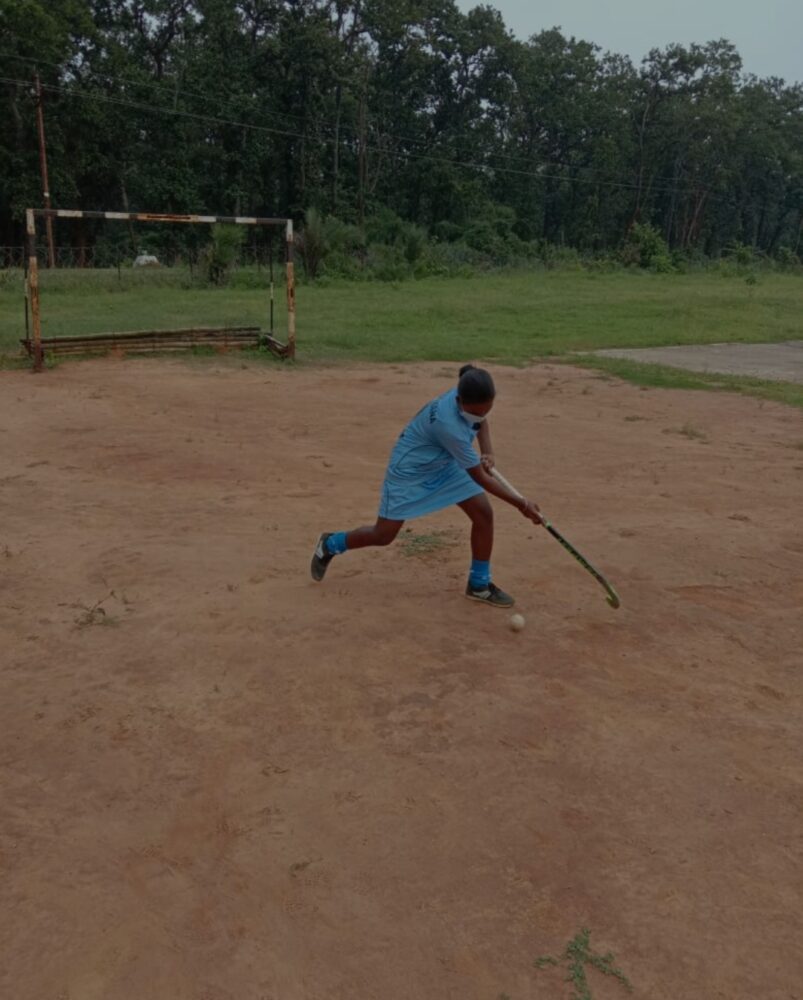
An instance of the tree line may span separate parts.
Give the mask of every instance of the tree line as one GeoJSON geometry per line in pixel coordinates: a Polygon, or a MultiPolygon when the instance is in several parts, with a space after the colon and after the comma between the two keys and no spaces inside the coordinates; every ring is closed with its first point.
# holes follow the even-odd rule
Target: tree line
{"type": "MultiPolygon", "coordinates": [[[[803,86],[745,74],[738,51],[726,39],[651,50],[640,64],[554,29],[518,40],[491,5],[462,13],[451,0],[58,0],[2,0],[0,8],[0,102],[4,124],[0,153],[0,245],[22,244],[24,208],[42,205],[32,73],[41,77],[53,205],[87,209],[292,216],[300,222],[311,212],[306,251],[325,241],[354,258],[378,241],[413,261],[422,244],[458,247],[497,260],[563,247],[590,255],[614,252],[635,232],[647,234],[676,255],[717,256],[734,245],[787,260],[803,252],[803,86]]],[[[57,235],[63,243],[138,240],[136,234],[75,224],[57,235]]],[[[186,245],[195,235],[153,236],[186,245]]]]}

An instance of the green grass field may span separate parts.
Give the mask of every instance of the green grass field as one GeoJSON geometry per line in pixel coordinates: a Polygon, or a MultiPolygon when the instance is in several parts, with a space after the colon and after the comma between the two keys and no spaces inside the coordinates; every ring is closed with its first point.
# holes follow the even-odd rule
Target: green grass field
{"type": "MultiPolygon", "coordinates": [[[[683,275],[657,275],[631,272],[535,271],[450,279],[434,278],[397,284],[336,282],[301,286],[298,291],[298,346],[301,361],[399,361],[480,359],[516,363],[609,347],[640,347],[732,341],[763,342],[800,338],[803,325],[803,281],[799,276],[767,273],[751,285],[742,277],[712,272],[683,275]]],[[[233,287],[222,289],[190,288],[187,272],[167,269],[153,272],[43,272],[41,294],[44,337],[198,325],[267,324],[267,293],[265,272],[239,272],[233,287]]],[[[690,375],[673,380],[672,370],[607,360],[597,366],[645,384],[668,384],[739,389],[803,406],[803,387],[756,380],[690,375]]],[[[0,354],[8,361],[24,331],[22,279],[18,271],[0,275],[0,354]]],[[[280,338],[285,328],[284,288],[276,285],[276,326],[280,338]]]]}

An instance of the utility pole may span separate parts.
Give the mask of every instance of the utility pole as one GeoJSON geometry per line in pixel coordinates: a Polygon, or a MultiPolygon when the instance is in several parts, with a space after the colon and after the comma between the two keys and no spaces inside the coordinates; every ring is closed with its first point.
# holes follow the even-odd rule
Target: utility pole
{"type": "MultiPolygon", "coordinates": [[[[37,103],[37,119],[39,143],[40,167],[42,179],[44,207],[49,210],[51,206],[48,176],[43,114],[42,92],[38,70],[34,75],[34,80],[37,103]]],[[[55,268],[55,258],[52,219],[49,215],[45,217],[48,248],[48,268],[55,268]]]]}

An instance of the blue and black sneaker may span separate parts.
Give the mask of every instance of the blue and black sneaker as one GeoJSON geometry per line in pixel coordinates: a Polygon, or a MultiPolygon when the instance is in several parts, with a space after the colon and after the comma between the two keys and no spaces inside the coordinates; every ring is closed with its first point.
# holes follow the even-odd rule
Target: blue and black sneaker
{"type": "Polygon", "coordinates": [[[325,575],[329,564],[334,557],[327,549],[326,543],[332,533],[322,533],[317,542],[314,551],[311,563],[311,574],[314,581],[321,582],[325,575]]]}
{"type": "Polygon", "coordinates": [[[492,583],[475,587],[468,581],[465,597],[490,605],[501,608],[511,608],[515,603],[514,598],[509,595],[492,583]]]}

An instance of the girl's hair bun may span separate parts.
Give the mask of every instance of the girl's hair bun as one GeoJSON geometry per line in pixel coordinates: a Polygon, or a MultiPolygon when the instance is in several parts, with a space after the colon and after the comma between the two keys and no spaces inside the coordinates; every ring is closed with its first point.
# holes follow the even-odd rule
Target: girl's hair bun
{"type": "Polygon", "coordinates": [[[465,365],[460,369],[459,373],[459,377],[461,377],[466,373],[473,370],[476,370],[473,364],[470,363],[465,365]]]}

